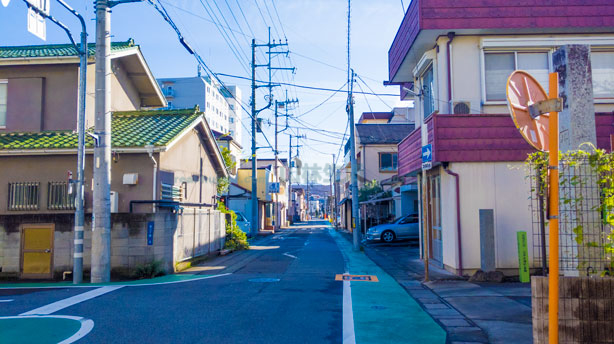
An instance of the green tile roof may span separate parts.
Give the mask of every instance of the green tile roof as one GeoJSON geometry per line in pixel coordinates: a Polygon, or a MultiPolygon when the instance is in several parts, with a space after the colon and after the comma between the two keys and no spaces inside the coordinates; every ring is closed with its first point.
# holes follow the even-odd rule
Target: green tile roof
{"type": "MultiPolygon", "coordinates": [[[[164,146],[168,144],[203,114],[197,108],[192,109],[139,111],[127,112],[115,112],[112,116],[112,148],[143,147],[147,145],[164,146]]],[[[46,131],[42,132],[13,132],[0,134],[0,150],[26,150],[49,149],[75,149],[77,145],[77,134],[70,131],[46,131]]],[[[88,148],[93,148],[93,139],[86,135],[86,143],[88,148]]],[[[90,127],[89,131],[94,130],[90,127]]]]}
{"type": "MultiPolygon", "coordinates": [[[[5,58],[33,58],[56,57],[63,57],[78,56],[78,53],[72,44],[54,44],[52,45],[42,45],[20,46],[12,46],[0,47],[0,59],[5,58]]],[[[123,42],[115,42],[111,43],[111,52],[117,52],[132,49],[138,47],[131,38],[127,41],[123,42]]],[[[93,57],[95,53],[95,43],[88,43],[88,54],[93,57]]]]}

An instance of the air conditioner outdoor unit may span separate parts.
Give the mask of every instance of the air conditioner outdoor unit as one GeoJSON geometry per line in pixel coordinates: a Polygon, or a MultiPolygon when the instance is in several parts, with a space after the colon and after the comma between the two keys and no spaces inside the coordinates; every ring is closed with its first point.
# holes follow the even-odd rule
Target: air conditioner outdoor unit
{"type": "Polygon", "coordinates": [[[115,191],[110,191],[110,209],[111,213],[118,213],[118,193],[115,191]]]}
{"type": "Polygon", "coordinates": [[[470,111],[471,103],[467,101],[459,101],[453,103],[453,114],[470,114],[470,111]]]}

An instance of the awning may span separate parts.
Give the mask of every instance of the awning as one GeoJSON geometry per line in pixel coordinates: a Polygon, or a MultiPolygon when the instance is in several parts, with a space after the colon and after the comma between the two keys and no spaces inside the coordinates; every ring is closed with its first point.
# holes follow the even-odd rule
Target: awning
{"type": "Polygon", "coordinates": [[[340,201],[338,205],[342,205],[347,202],[351,200],[350,198],[346,197],[344,198],[340,201]]]}

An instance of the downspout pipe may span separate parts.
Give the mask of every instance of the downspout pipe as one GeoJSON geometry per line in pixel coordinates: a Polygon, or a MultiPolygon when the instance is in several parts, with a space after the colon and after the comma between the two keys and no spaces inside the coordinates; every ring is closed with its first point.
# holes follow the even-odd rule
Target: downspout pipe
{"type": "MultiPolygon", "coordinates": [[[[156,200],[157,198],[157,174],[158,164],[156,160],[153,155],[153,146],[146,146],[145,148],[147,149],[149,156],[153,162],[153,173],[152,177],[153,181],[152,196],[152,200],[156,200]]],[[[153,213],[157,212],[156,211],[156,206],[157,205],[153,204],[153,213]]]]}
{"type": "Polygon", "coordinates": [[[447,83],[448,99],[449,113],[451,114],[453,113],[452,102],[452,96],[451,73],[451,44],[455,36],[455,32],[448,32],[447,37],[448,35],[448,40],[446,49],[447,71],[447,83]]]}
{"type": "Polygon", "coordinates": [[[459,276],[463,275],[462,250],[462,238],[461,223],[460,200],[459,183],[460,181],[459,174],[454,172],[450,170],[446,167],[444,171],[455,178],[456,200],[457,234],[458,239],[457,240],[457,245],[459,265],[459,276]]]}

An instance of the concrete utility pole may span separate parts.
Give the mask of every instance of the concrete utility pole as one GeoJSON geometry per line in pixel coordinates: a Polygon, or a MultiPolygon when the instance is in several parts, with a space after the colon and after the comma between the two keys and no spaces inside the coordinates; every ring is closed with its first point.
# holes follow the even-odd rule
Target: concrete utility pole
{"type": "Polygon", "coordinates": [[[332,207],[333,215],[333,223],[336,229],[337,213],[337,199],[336,178],[336,173],[335,158],[335,154],[333,154],[332,157],[332,167],[331,193],[333,204],[333,209],[332,207]]]}
{"type": "Polygon", "coordinates": [[[353,248],[358,251],[360,249],[361,231],[361,224],[359,210],[359,199],[357,177],[356,147],[355,140],[354,120],[353,93],[354,72],[352,69],[351,71],[350,90],[348,98],[348,108],[350,131],[350,141],[351,185],[352,207],[353,246],[353,248]]]}
{"type": "Polygon", "coordinates": [[[107,0],[96,0],[96,56],[95,66],[96,70],[95,85],[95,139],[93,171],[94,179],[94,188],[92,226],[91,275],[91,283],[104,283],[110,281],[110,243],[111,239],[110,192],[111,126],[110,100],[111,80],[110,39],[110,8],[107,0]]]}
{"type": "MultiPolygon", "coordinates": [[[[271,56],[278,54],[288,54],[290,51],[273,51],[270,49],[288,45],[287,42],[283,44],[280,39],[279,43],[271,42],[270,27],[268,28],[268,43],[264,44],[256,44],[254,39],[252,39],[252,105],[252,191],[252,222],[256,225],[252,225],[251,232],[252,236],[257,235],[259,229],[258,212],[257,187],[256,141],[256,137],[257,115],[262,111],[269,108],[273,105],[273,101],[272,88],[281,85],[271,83],[272,77],[272,70],[295,70],[295,68],[288,68],[272,67],[271,62],[271,56]],[[265,87],[269,89],[268,101],[268,105],[260,109],[256,109],[256,89],[260,87],[265,87]],[[257,67],[268,67],[269,77],[268,84],[262,85],[256,85],[256,74],[255,72],[257,67]],[[268,47],[268,63],[260,65],[256,64],[255,51],[259,47],[268,47]]],[[[276,159],[277,157],[277,148],[275,148],[276,159]]],[[[275,168],[275,175],[277,172],[275,168]]]]}
{"type": "MultiPolygon", "coordinates": [[[[286,100],[281,102],[275,101],[275,154],[275,179],[279,184],[278,169],[278,134],[282,131],[278,131],[278,109],[281,105],[285,108],[286,112],[285,116],[288,117],[288,105],[295,103],[298,103],[298,100],[289,100],[287,96],[287,90],[286,92],[286,100]]],[[[276,194],[275,210],[275,217],[274,228],[278,228],[275,226],[279,226],[279,199],[279,194],[276,194]]],[[[290,164],[290,159],[287,163],[290,164]]],[[[290,199],[287,200],[290,202],[290,199]]]]}

